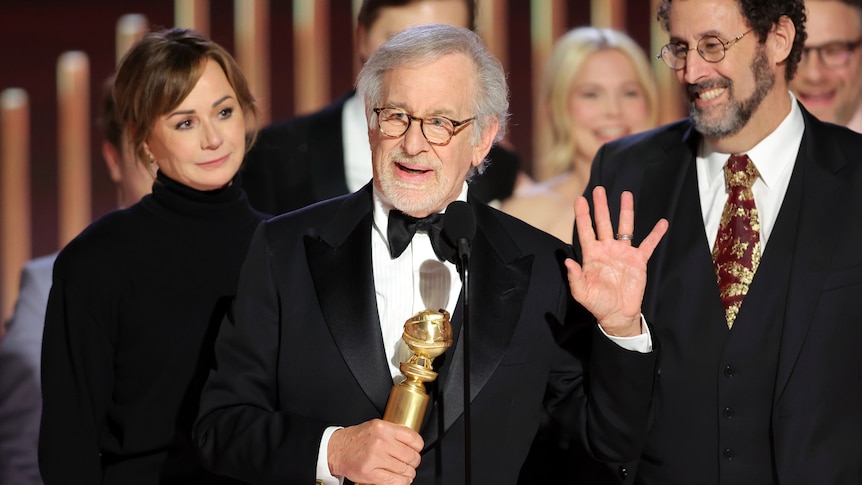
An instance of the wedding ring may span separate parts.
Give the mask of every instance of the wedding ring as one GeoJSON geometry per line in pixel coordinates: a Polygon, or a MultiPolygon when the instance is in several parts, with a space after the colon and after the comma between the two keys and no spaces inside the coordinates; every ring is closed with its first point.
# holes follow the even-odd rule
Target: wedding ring
{"type": "Polygon", "coordinates": [[[633,239],[633,235],[631,234],[616,234],[615,238],[618,240],[623,240],[630,241],[633,239]]]}

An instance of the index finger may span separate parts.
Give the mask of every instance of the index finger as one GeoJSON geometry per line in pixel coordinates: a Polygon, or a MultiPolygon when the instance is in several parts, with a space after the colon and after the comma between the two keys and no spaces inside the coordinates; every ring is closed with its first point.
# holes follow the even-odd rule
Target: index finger
{"type": "Polygon", "coordinates": [[[652,230],[644,240],[640,243],[639,250],[644,254],[644,258],[648,260],[652,255],[658,244],[666,233],[669,226],[667,219],[661,218],[655,225],[652,230]]]}
{"type": "Polygon", "coordinates": [[[394,436],[396,440],[408,446],[417,452],[421,452],[424,446],[424,441],[420,434],[408,427],[399,425],[399,427],[394,436]]]}

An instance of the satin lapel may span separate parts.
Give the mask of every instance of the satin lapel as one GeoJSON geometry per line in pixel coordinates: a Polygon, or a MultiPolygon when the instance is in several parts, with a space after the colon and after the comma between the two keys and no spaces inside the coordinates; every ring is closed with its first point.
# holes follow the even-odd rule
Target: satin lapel
{"type": "Polygon", "coordinates": [[[308,262],[322,314],[344,359],[357,381],[382,415],[392,386],[392,382],[385,355],[376,303],[371,256],[371,226],[372,222],[370,190],[363,190],[346,199],[339,212],[317,237],[306,236],[305,243],[308,262]]]}
{"type": "MultiPolygon", "coordinates": [[[[510,237],[496,221],[491,209],[482,204],[473,203],[478,229],[473,243],[470,273],[471,280],[470,351],[471,401],[480,392],[497,367],[509,345],[520,315],[528,287],[533,258],[529,256],[522,256],[510,237]]],[[[436,412],[430,414],[423,431],[427,446],[435,441],[440,432],[445,432],[463,413],[463,343],[459,336],[448,363],[445,375],[441,375],[442,396],[438,396],[436,412]]],[[[453,327],[460,329],[463,301],[459,300],[453,319],[453,327]]]]}
{"type": "Polygon", "coordinates": [[[793,255],[787,306],[785,312],[775,396],[779,399],[789,379],[813,318],[824,280],[827,275],[826,269],[832,267],[833,246],[842,236],[841,229],[847,222],[843,209],[848,206],[852,188],[842,176],[841,170],[848,162],[844,155],[827,136],[822,123],[814,119],[804,111],[806,128],[790,184],[801,183],[802,195],[798,226],[796,230],[797,240],[793,255]]]}
{"type": "Polygon", "coordinates": [[[317,122],[313,128],[314,132],[310,134],[308,142],[311,146],[309,150],[313,157],[306,162],[312,164],[312,182],[314,186],[314,193],[318,200],[324,200],[349,193],[346,181],[342,122],[344,105],[350,96],[346,96],[332,103],[319,113],[317,122]]]}

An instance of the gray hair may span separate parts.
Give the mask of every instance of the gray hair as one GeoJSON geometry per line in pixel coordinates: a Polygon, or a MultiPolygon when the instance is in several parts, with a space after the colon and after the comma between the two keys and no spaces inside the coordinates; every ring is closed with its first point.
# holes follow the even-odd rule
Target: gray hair
{"type": "MultiPolygon", "coordinates": [[[[376,128],[374,108],[378,107],[384,75],[390,71],[403,66],[413,66],[428,63],[450,54],[463,54],[472,60],[476,68],[476,93],[473,110],[476,118],[472,141],[474,146],[480,142],[481,134],[495,118],[499,123],[494,142],[500,141],[505,136],[508,119],[509,92],[504,71],[500,62],[488,50],[481,37],[471,30],[450,25],[430,24],[410,28],[397,34],[375,51],[363,67],[357,79],[357,93],[365,99],[367,117],[370,129],[376,128]]],[[[477,171],[484,171],[483,163],[477,171]]]]}

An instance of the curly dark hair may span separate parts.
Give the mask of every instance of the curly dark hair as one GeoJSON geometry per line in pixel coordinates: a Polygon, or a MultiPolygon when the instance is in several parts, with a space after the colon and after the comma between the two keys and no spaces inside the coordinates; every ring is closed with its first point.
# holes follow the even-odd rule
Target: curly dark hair
{"type": "MultiPolygon", "coordinates": [[[[742,14],[748,24],[757,35],[760,42],[765,42],[767,35],[782,16],[787,16],[794,24],[796,33],[791,50],[786,60],[785,79],[789,81],[794,77],[800,60],[807,35],[805,31],[806,16],[803,0],[737,0],[742,14]]],[[[657,18],[664,30],[669,31],[669,16],[672,0],[661,0],[657,10],[657,18]]]]}

